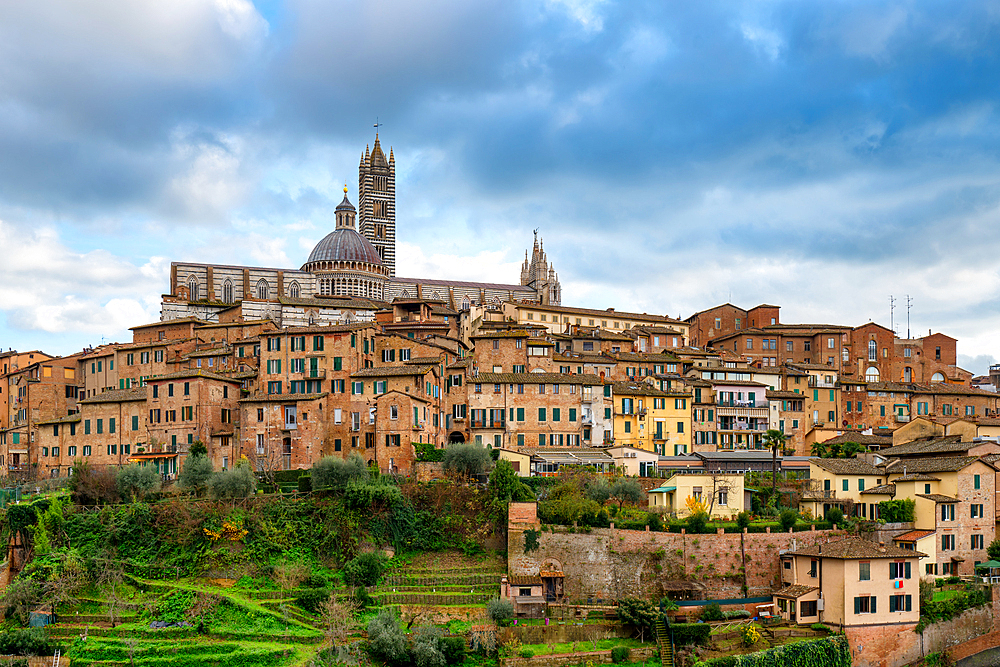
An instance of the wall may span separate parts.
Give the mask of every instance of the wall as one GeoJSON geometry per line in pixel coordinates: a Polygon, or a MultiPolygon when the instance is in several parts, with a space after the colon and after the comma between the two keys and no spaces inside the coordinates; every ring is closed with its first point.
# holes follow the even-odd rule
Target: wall
{"type": "Polygon", "coordinates": [[[705,599],[727,599],[770,595],[777,582],[779,551],[813,544],[843,535],[841,531],[810,531],[793,533],[704,534],[694,535],[613,529],[593,529],[590,533],[544,532],[539,536],[539,549],[524,554],[524,531],[534,519],[532,504],[512,504],[508,534],[508,570],[510,574],[537,574],[542,563],[551,565],[565,573],[565,592],[570,601],[589,598],[612,599],[624,597],[661,597],[671,590],[697,589],[705,599]],[[745,567],[747,590],[743,592],[745,567]]]}

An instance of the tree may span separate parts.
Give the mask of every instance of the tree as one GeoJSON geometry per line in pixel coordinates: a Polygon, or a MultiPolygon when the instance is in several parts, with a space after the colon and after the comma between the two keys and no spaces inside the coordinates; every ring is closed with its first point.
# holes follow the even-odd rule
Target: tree
{"type": "Polygon", "coordinates": [[[124,574],[120,562],[116,559],[107,559],[102,564],[98,578],[98,582],[105,604],[111,628],[116,628],[116,620],[120,620],[120,610],[126,602],[123,596],[124,574]]]}
{"type": "Polygon", "coordinates": [[[841,524],[844,518],[844,512],[838,507],[830,507],[825,514],[825,519],[836,527],[837,525],[841,524]]]}
{"type": "Polygon", "coordinates": [[[639,630],[641,640],[646,631],[651,631],[660,612],[652,602],[635,598],[621,598],[618,605],[618,615],[623,625],[630,625],[639,630]]]}
{"type": "Polygon", "coordinates": [[[737,526],[741,531],[749,526],[751,518],[750,513],[746,511],[743,511],[738,514],[736,518],[737,526]]]}
{"type": "Polygon", "coordinates": [[[382,608],[375,617],[369,622],[367,627],[369,638],[369,650],[375,657],[391,664],[398,664],[407,660],[407,639],[394,612],[388,608],[382,608]]]}
{"type": "Polygon", "coordinates": [[[204,443],[200,440],[195,440],[192,444],[188,452],[189,456],[208,456],[208,452],[207,448],[204,443]]]}
{"type": "Polygon", "coordinates": [[[118,492],[122,498],[142,498],[145,494],[159,491],[161,484],[160,474],[152,466],[145,466],[135,463],[120,469],[117,474],[116,485],[118,492]]]}
{"type": "Polygon", "coordinates": [[[445,667],[447,661],[442,646],[442,639],[443,631],[439,628],[429,625],[418,627],[414,634],[412,642],[412,650],[415,667],[445,667]]]}
{"type": "Polygon", "coordinates": [[[828,449],[826,444],[822,442],[814,442],[811,447],[811,455],[815,457],[824,458],[828,456],[828,449]]]}
{"type": "Polygon", "coordinates": [[[512,602],[508,599],[502,598],[495,598],[487,602],[486,609],[487,614],[492,621],[498,626],[502,626],[508,623],[514,616],[514,611],[512,602]]]}
{"type": "Polygon", "coordinates": [[[384,573],[388,565],[385,557],[377,553],[370,552],[361,554],[344,564],[342,570],[344,581],[350,585],[367,586],[376,585],[384,573]]]}
{"type": "Polygon", "coordinates": [[[587,498],[602,505],[608,501],[611,496],[611,487],[603,477],[596,477],[587,484],[585,493],[587,498]]]}
{"type": "Polygon", "coordinates": [[[273,576],[275,581],[281,590],[287,592],[299,586],[309,575],[309,568],[304,564],[300,562],[288,562],[274,566],[273,571],[273,576]]]}
{"type": "Polygon", "coordinates": [[[987,553],[990,560],[1000,560],[1000,539],[996,539],[991,542],[987,549],[987,553]]]}
{"type": "Polygon", "coordinates": [[[364,460],[357,452],[352,452],[346,460],[335,456],[324,457],[312,465],[311,482],[313,490],[343,490],[352,481],[367,482],[370,478],[369,472],[364,460]]]}
{"type": "Polygon", "coordinates": [[[784,432],[778,429],[768,429],[763,436],[763,442],[772,452],[772,495],[774,495],[776,489],[777,469],[777,451],[784,446],[788,439],[784,432]]]}
{"type": "Polygon", "coordinates": [[[211,460],[202,455],[188,455],[185,460],[178,478],[178,482],[180,487],[200,497],[206,489],[213,473],[213,466],[211,460]]]}
{"type": "Polygon", "coordinates": [[[324,631],[331,644],[336,645],[337,642],[342,642],[350,634],[355,622],[355,614],[358,610],[356,603],[349,599],[343,602],[338,601],[335,594],[331,594],[320,606],[320,617],[324,631]]]}
{"type": "Polygon", "coordinates": [[[798,518],[798,513],[792,509],[785,509],[779,513],[779,520],[782,530],[786,531],[794,526],[798,518]]]}
{"type": "Polygon", "coordinates": [[[616,501],[621,509],[626,502],[637,504],[641,502],[643,495],[641,486],[637,480],[625,478],[617,478],[611,486],[610,491],[610,497],[616,501]]]}
{"type": "Polygon", "coordinates": [[[707,524],[709,520],[709,516],[704,511],[694,513],[687,517],[686,522],[686,526],[687,532],[694,534],[703,533],[706,531],[707,524]]]}
{"type": "Polygon", "coordinates": [[[488,451],[484,448],[473,443],[456,443],[448,446],[445,452],[443,461],[445,469],[461,476],[468,477],[485,473],[491,466],[492,460],[488,451]]]}
{"type": "Polygon", "coordinates": [[[510,462],[501,458],[496,463],[490,475],[488,487],[490,494],[498,501],[503,503],[512,502],[521,502],[534,500],[534,494],[528,486],[522,482],[510,462]]]}
{"type": "Polygon", "coordinates": [[[217,499],[226,498],[246,498],[254,493],[257,481],[247,462],[241,461],[232,468],[215,474],[210,477],[208,484],[213,497],[217,499]]]}
{"type": "Polygon", "coordinates": [[[93,467],[89,463],[77,460],[74,464],[74,470],[68,485],[71,490],[71,497],[74,504],[79,505],[91,505],[110,504],[118,501],[117,478],[114,469],[110,466],[93,467]]]}
{"type": "Polygon", "coordinates": [[[841,458],[855,458],[857,454],[868,451],[865,446],[855,442],[848,442],[843,444],[841,451],[841,458]]]}

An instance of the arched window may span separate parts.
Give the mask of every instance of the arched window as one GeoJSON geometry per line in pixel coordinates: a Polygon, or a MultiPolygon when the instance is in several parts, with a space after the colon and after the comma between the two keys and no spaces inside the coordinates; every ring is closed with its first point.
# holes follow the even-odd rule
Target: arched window
{"type": "Polygon", "coordinates": [[[877,367],[871,366],[866,371],[865,378],[867,382],[878,382],[880,376],[879,371],[877,367]]]}
{"type": "Polygon", "coordinates": [[[269,297],[269,286],[268,282],[264,279],[260,279],[256,285],[256,290],[257,298],[263,300],[267,300],[269,297]]]}
{"type": "Polygon", "coordinates": [[[464,297],[462,303],[462,310],[469,310],[471,306],[470,301],[468,297],[464,297]]]}
{"type": "Polygon", "coordinates": [[[868,347],[868,361],[875,361],[877,358],[877,342],[874,340],[870,340],[868,347]]]}
{"type": "Polygon", "coordinates": [[[904,368],[903,381],[908,383],[912,381],[912,368],[908,366],[904,368]]]}
{"type": "Polygon", "coordinates": [[[845,364],[850,362],[850,355],[849,350],[847,347],[843,347],[842,350],[842,360],[845,364]]]}
{"type": "Polygon", "coordinates": [[[441,300],[441,298],[439,292],[435,291],[434,291],[431,296],[431,300],[441,300]]]}
{"type": "Polygon", "coordinates": [[[400,298],[404,299],[408,299],[411,298],[409,293],[408,290],[404,290],[402,293],[400,298]]]}
{"type": "Polygon", "coordinates": [[[190,276],[187,283],[188,287],[189,299],[191,301],[198,301],[200,298],[200,294],[199,285],[196,276],[190,276]]]}
{"type": "Polygon", "coordinates": [[[931,378],[931,382],[937,382],[935,383],[945,382],[945,376],[939,372],[935,372],[931,378]]]}
{"type": "Polygon", "coordinates": [[[227,279],[223,285],[223,301],[226,303],[232,303],[235,301],[234,296],[234,288],[233,284],[231,280],[227,279]]]}
{"type": "Polygon", "coordinates": [[[294,280],[289,287],[289,296],[292,298],[298,298],[300,295],[300,288],[299,284],[294,280]]]}

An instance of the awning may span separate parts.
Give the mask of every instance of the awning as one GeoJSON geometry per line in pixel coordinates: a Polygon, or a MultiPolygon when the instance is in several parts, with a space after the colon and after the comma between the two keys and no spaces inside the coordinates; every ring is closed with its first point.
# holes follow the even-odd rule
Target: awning
{"type": "Polygon", "coordinates": [[[129,461],[137,461],[159,459],[164,459],[175,458],[179,455],[177,453],[161,452],[154,452],[152,453],[137,453],[129,455],[129,461]]]}
{"type": "Polygon", "coordinates": [[[650,493],[657,492],[671,492],[676,491],[676,486],[670,486],[668,487],[660,487],[653,489],[649,491],[650,493]]]}

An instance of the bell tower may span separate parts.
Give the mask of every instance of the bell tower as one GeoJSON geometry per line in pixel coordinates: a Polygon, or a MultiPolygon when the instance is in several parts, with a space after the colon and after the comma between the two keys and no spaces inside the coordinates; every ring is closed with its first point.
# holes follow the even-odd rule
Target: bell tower
{"type": "Polygon", "coordinates": [[[395,201],[395,164],[392,148],[388,159],[383,153],[377,131],[374,146],[371,151],[367,146],[362,156],[359,167],[359,202],[358,209],[359,231],[374,247],[388,271],[390,277],[395,276],[395,242],[396,238],[395,201]]]}

